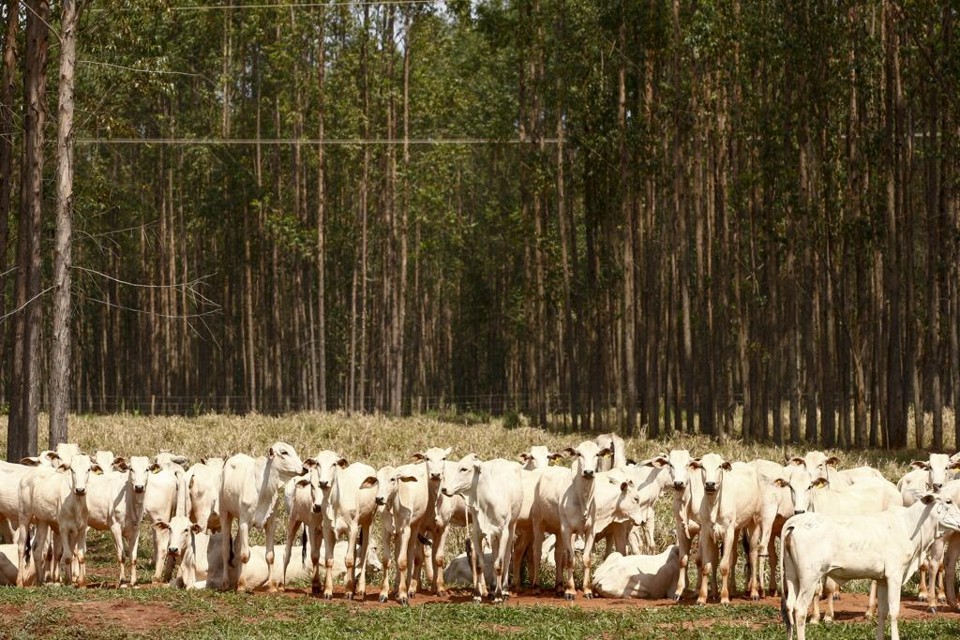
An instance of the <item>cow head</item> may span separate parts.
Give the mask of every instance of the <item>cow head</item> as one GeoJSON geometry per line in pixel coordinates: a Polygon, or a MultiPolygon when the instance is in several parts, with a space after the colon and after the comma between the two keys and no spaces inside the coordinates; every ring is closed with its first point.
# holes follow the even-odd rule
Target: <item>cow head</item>
{"type": "Polygon", "coordinates": [[[579,444],[575,447],[569,447],[563,451],[574,459],[573,466],[574,474],[585,480],[592,480],[599,469],[600,456],[610,455],[610,448],[601,448],[595,441],[587,440],[579,444]]]}
{"type": "Polygon", "coordinates": [[[562,456],[558,454],[551,453],[547,446],[539,445],[533,445],[528,452],[520,454],[519,461],[525,470],[534,470],[544,468],[549,466],[550,462],[562,456]]]}
{"type": "Polygon", "coordinates": [[[471,453],[461,459],[457,464],[455,472],[451,475],[445,475],[441,484],[441,491],[446,497],[451,497],[457,494],[461,494],[470,488],[474,482],[477,475],[480,473],[482,462],[475,454],[471,453]]]}
{"type": "Polygon", "coordinates": [[[421,452],[414,453],[412,457],[416,462],[426,464],[427,475],[429,482],[435,485],[440,483],[443,476],[444,462],[452,451],[452,448],[440,449],[442,448],[433,447],[421,452]]]}
{"type": "Polygon", "coordinates": [[[191,522],[186,516],[174,516],[169,522],[161,521],[154,522],[154,529],[159,532],[164,531],[169,533],[167,548],[167,553],[179,561],[182,558],[185,551],[192,543],[192,537],[202,531],[201,525],[191,522]]]}
{"type": "Polygon", "coordinates": [[[111,465],[115,470],[128,473],[128,481],[136,494],[143,494],[149,480],[151,464],[148,457],[144,456],[133,456],[128,460],[121,456],[113,458],[111,465]]]}
{"type": "Polygon", "coordinates": [[[952,461],[948,455],[944,454],[930,453],[928,460],[916,460],[911,463],[911,467],[924,470],[928,472],[927,483],[927,488],[935,493],[940,491],[947,478],[947,470],[960,468],[960,460],[956,461],[952,461]]]}
{"type": "Polygon", "coordinates": [[[286,443],[278,441],[273,444],[268,450],[267,457],[282,480],[286,481],[302,473],[303,463],[293,447],[286,443]]]}
{"type": "Polygon", "coordinates": [[[91,472],[97,474],[102,474],[103,472],[99,465],[93,463],[88,455],[82,454],[76,454],[71,457],[70,462],[62,462],[59,470],[68,474],[68,481],[71,492],[76,496],[81,497],[86,495],[87,483],[91,472]]]}
{"type": "Polygon", "coordinates": [[[789,490],[793,507],[795,513],[805,513],[809,508],[809,499],[808,492],[811,488],[812,482],[812,477],[810,473],[804,465],[789,464],[784,467],[782,476],[772,481],[777,487],[785,488],[789,490]]]}
{"type": "Polygon", "coordinates": [[[724,472],[732,470],[732,464],[728,461],[724,460],[720,455],[713,453],[709,453],[698,459],[691,460],[688,466],[691,469],[696,469],[700,471],[702,476],[705,493],[709,495],[716,494],[721,487],[724,472]]]}
{"type": "Polygon", "coordinates": [[[377,492],[375,500],[377,505],[382,506],[386,506],[392,504],[396,496],[400,483],[415,482],[419,481],[414,465],[402,465],[399,467],[393,467],[388,465],[378,470],[377,475],[377,492]]]}
{"type": "Polygon", "coordinates": [[[680,492],[685,491],[689,483],[689,473],[691,458],[689,451],[685,449],[679,450],[670,450],[669,454],[656,456],[647,463],[660,468],[666,467],[669,471],[669,477],[671,485],[675,491],[680,492]]]}

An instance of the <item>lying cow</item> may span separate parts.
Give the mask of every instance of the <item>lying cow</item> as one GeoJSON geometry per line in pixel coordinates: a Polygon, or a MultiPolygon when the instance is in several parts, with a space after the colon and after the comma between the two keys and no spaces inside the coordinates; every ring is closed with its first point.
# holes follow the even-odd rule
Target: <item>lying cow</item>
{"type": "Polygon", "coordinates": [[[680,570],[680,551],[678,545],[672,545],[658,555],[625,555],[615,552],[608,556],[596,570],[593,577],[593,590],[602,597],[615,598],[648,598],[652,599],[675,598],[680,570]]]}

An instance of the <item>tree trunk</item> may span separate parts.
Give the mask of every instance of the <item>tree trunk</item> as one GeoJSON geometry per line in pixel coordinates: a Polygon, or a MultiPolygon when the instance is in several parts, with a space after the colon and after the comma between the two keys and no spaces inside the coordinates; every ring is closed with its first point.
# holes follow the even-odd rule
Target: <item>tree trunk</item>
{"type": "Polygon", "coordinates": [[[56,243],[54,266],[54,302],[50,381],[49,448],[53,447],[68,440],[68,425],[71,361],[71,283],[73,196],[73,129],[77,26],[79,9],[75,0],[62,0],[60,76],[59,83],[59,110],[57,146],[56,243]]]}

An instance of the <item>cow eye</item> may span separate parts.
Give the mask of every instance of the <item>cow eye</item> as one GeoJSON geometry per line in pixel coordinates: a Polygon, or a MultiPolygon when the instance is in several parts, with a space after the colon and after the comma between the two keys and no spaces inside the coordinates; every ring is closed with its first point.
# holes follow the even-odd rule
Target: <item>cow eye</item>
{"type": "Polygon", "coordinates": [[[467,472],[468,470],[468,468],[464,467],[462,467],[458,470],[461,472],[467,472]]]}

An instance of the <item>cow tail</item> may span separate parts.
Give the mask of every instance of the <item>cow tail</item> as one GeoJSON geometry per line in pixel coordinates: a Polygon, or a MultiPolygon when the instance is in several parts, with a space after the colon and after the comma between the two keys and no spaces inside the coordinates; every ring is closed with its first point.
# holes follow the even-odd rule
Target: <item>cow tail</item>
{"type": "Polygon", "coordinates": [[[308,526],[304,524],[301,535],[301,559],[302,565],[306,566],[307,549],[308,543],[308,539],[307,530],[308,526]]]}
{"type": "MultiPolygon", "coordinates": [[[[787,579],[784,568],[786,555],[790,553],[793,545],[792,534],[794,527],[789,526],[784,528],[781,538],[781,552],[779,560],[779,569],[781,582],[781,615],[786,627],[788,638],[792,637],[793,629],[792,631],[793,621],[790,614],[790,605],[789,601],[790,593],[790,584],[787,579]]],[[[797,594],[793,594],[795,598],[797,594]]]]}

